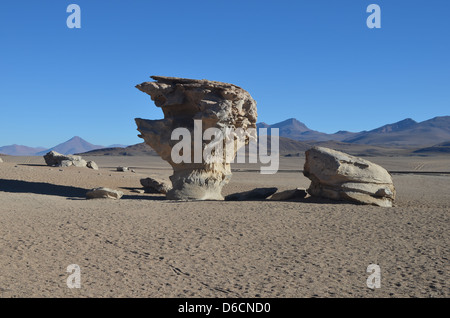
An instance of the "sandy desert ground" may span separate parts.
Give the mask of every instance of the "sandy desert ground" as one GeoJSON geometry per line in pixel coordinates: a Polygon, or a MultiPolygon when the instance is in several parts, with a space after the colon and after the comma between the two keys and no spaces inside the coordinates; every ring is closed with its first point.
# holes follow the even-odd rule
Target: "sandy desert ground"
{"type": "MultiPolygon", "coordinates": [[[[392,171],[398,199],[393,209],[316,200],[307,198],[300,202],[276,202],[264,201],[230,202],[226,201],[180,202],[165,200],[163,195],[134,193],[133,189],[141,188],[139,179],[148,176],[168,177],[171,173],[170,167],[156,157],[92,157],[101,166],[99,171],[83,168],[55,168],[46,166],[40,157],[3,157],[0,170],[0,297],[450,297],[449,276],[450,157],[372,157],[368,159],[392,171]],[[85,200],[86,190],[100,186],[122,190],[125,194],[121,200],[85,200]],[[69,289],[65,283],[69,274],[65,271],[69,264],[78,264],[81,269],[81,289],[69,289]],[[373,290],[366,286],[368,264],[378,264],[381,269],[381,288],[373,290]],[[136,172],[116,172],[116,166],[131,166],[136,172]]],[[[224,188],[224,195],[260,187],[277,187],[281,190],[308,187],[310,181],[302,175],[303,157],[282,158],[281,171],[273,175],[260,175],[256,166],[235,165],[231,183],[224,188]]]]}

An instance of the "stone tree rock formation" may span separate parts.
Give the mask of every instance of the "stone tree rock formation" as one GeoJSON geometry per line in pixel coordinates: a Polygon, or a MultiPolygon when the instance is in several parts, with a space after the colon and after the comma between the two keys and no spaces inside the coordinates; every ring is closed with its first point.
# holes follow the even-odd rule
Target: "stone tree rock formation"
{"type": "Polygon", "coordinates": [[[304,175],[311,180],[311,184],[308,190],[309,195],[337,200],[341,200],[374,205],[385,207],[391,207],[395,197],[395,190],[392,178],[388,171],[382,167],[364,159],[359,158],[334,150],[322,147],[314,147],[306,152],[306,159],[304,167],[304,175]]]}
{"type": "MultiPolygon", "coordinates": [[[[164,115],[164,120],[155,120],[135,119],[141,137],[150,146],[166,161],[173,167],[173,174],[170,178],[172,182],[172,188],[166,195],[168,199],[183,200],[224,200],[221,191],[222,187],[229,182],[231,175],[230,160],[226,160],[225,156],[234,158],[237,150],[243,144],[234,143],[232,155],[224,153],[222,162],[206,162],[202,154],[199,162],[194,142],[199,142],[195,135],[195,127],[194,120],[201,120],[201,136],[209,128],[213,127],[219,129],[225,136],[230,129],[242,128],[245,132],[250,128],[256,129],[257,111],[255,101],[248,92],[235,85],[215,81],[156,76],[151,76],[157,82],[145,82],[135,87],[148,94],[158,107],[162,108],[164,115]],[[171,139],[172,132],[177,128],[186,128],[190,132],[191,140],[191,162],[175,163],[171,155],[173,146],[180,141],[171,139]]],[[[215,137],[211,140],[201,140],[201,151],[215,142],[215,137]]],[[[248,135],[243,142],[248,142],[248,135]]]]}

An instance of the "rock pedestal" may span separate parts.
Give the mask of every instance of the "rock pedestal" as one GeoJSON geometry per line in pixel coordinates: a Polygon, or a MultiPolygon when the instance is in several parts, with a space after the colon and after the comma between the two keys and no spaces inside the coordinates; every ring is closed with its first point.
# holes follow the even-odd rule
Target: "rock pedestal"
{"type": "Polygon", "coordinates": [[[311,180],[311,184],[308,190],[309,195],[337,200],[348,201],[385,207],[391,207],[395,198],[395,190],[392,178],[388,171],[382,167],[369,161],[327,148],[321,147],[314,147],[306,152],[306,159],[304,167],[304,175],[311,180]]]}
{"type": "Polygon", "coordinates": [[[212,140],[202,140],[203,133],[209,128],[217,128],[225,136],[230,129],[242,128],[245,132],[248,128],[256,128],[256,122],[257,116],[256,103],[249,93],[241,88],[232,84],[210,81],[157,76],[151,76],[157,82],[146,82],[136,86],[140,90],[150,95],[155,104],[163,110],[164,119],[158,120],[135,119],[141,138],[172,166],[175,173],[170,177],[173,187],[167,194],[167,198],[178,200],[224,200],[220,190],[231,178],[230,162],[224,157],[233,158],[237,150],[235,146],[232,154],[224,154],[222,162],[206,162],[203,157],[203,151],[214,144],[216,137],[211,137],[212,140]],[[172,148],[181,140],[172,140],[172,132],[177,128],[185,128],[190,134],[190,156],[191,160],[179,162],[172,157],[172,148]],[[202,121],[200,130],[193,120],[202,121]],[[200,152],[195,148],[199,141],[200,135],[200,152]]]}

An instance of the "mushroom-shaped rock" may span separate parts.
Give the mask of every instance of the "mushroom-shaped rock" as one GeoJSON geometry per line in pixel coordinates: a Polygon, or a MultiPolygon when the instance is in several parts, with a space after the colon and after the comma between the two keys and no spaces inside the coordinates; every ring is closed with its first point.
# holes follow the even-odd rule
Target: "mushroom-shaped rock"
{"type": "Polygon", "coordinates": [[[395,198],[395,189],[391,175],[387,170],[380,166],[369,161],[327,148],[321,147],[315,147],[306,151],[306,160],[304,166],[304,175],[311,180],[311,185],[307,191],[312,196],[322,197],[337,200],[341,200],[374,205],[385,207],[391,207],[395,198]]]}
{"type": "Polygon", "coordinates": [[[219,152],[220,147],[214,148],[224,141],[223,136],[229,136],[229,132],[238,130],[247,133],[250,127],[256,132],[257,109],[255,101],[248,92],[236,85],[206,80],[199,80],[157,76],[151,76],[156,82],[146,82],[136,86],[141,91],[147,93],[164,114],[164,120],[155,120],[135,119],[141,138],[174,168],[171,178],[173,188],[167,193],[167,198],[178,200],[224,200],[221,191],[223,186],[228,183],[231,177],[230,163],[234,158],[236,151],[253,137],[248,135],[238,141],[233,141],[232,150],[219,152]],[[178,134],[173,141],[172,134],[178,127],[183,132],[188,133],[190,145],[189,149],[175,147],[180,141],[186,142],[178,134]],[[179,155],[190,160],[181,160],[174,159],[172,153],[175,149],[179,155]],[[205,132],[210,128],[215,128],[214,133],[207,138],[205,132]],[[211,151],[210,155],[216,158],[210,161],[204,151],[211,151]]]}

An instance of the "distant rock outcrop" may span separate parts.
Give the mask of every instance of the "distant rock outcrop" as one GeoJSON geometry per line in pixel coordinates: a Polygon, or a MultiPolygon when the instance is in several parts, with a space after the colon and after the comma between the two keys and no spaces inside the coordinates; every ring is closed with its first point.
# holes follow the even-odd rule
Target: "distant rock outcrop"
{"type": "Polygon", "coordinates": [[[311,184],[307,192],[313,196],[322,197],[337,200],[341,200],[374,205],[385,207],[391,207],[395,198],[395,190],[392,178],[388,171],[380,166],[366,160],[324,147],[314,147],[306,152],[306,159],[304,167],[304,175],[311,180],[311,184]]]}
{"type": "Polygon", "coordinates": [[[48,166],[61,167],[68,167],[72,166],[79,167],[85,167],[93,169],[98,171],[98,167],[96,163],[92,161],[86,162],[81,156],[71,155],[64,155],[54,151],[49,151],[44,157],[45,162],[48,166]]]}
{"type": "MultiPolygon", "coordinates": [[[[155,76],[151,77],[157,82],[146,82],[136,86],[140,90],[150,95],[156,106],[161,107],[164,113],[164,120],[148,120],[137,118],[136,122],[142,138],[166,161],[173,167],[174,174],[170,177],[173,187],[167,194],[167,198],[178,200],[223,200],[221,193],[222,187],[229,182],[231,175],[230,163],[223,158],[222,162],[205,162],[203,158],[189,162],[176,163],[171,157],[172,148],[179,142],[171,139],[173,131],[177,128],[187,129],[191,136],[192,154],[196,152],[195,147],[194,120],[201,120],[202,126],[201,134],[210,127],[218,128],[224,136],[226,134],[225,130],[229,128],[241,128],[245,130],[249,128],[256,128],[256,122],[257,116],[256,103],[249,93],[241,88],[232,84],[211,81],[155,76]]],[[[205,147],[213,145],[215,138],[211,141],[202,141],[201,149],[202,155],[205,147]]]]}

